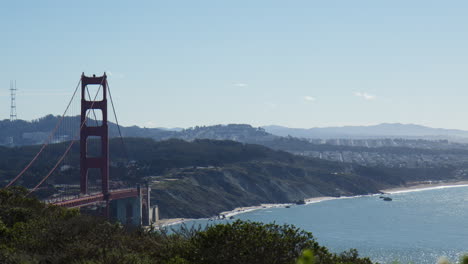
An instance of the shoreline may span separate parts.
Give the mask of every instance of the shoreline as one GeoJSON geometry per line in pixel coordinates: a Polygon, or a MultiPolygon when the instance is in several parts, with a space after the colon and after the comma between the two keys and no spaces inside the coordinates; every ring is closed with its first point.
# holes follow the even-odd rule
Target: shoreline
{"type": "MultiPolygon", "coordinates": [[[[370,196],[383,194],[394,194],[429,190],[460,187],[468,187],[468,181],[433,181],[411,182],[404,186],[399,186],[380,190],[381,193],[369,194],[370,196]]],[[[228,219],[233,216],[240,214],[268,208],[279,208],[294,205],[294,203],[277,204],[270,203],[253,206],[239,207],[229,211],[225,211],[218,214],[220,216],[225,218],[219,218],[215,217],[194,219],[188,218],[171,218],[158,220],[157,226],[162,227],[166,227],[194,220],[224,219],[228,219]]],[[[354,196],[349,196],[335,197],[327,196],[313,197],[304,199],[306,205],[331,200],[361,197],[367,195],[358,195],[354,196]]]]}

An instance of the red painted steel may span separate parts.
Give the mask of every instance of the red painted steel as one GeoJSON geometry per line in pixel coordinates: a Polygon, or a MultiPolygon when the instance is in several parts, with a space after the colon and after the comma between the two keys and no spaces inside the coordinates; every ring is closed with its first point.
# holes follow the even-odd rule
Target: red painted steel
{"type": "Polygon", "coordinates": [[[91,168],[96,168],[100,169],[102,181],[102,194],[106,197],[109,193],[109,159],[108,140],[107,105],[107,78],[106,74],[97,78],[94,74],[93,77],[85,76],[83,72],[81,79],[81,121],[82,127],[80,130],[80,191],[83,195],[88,193],[88,170],[91,168]],[[92,158],[87,156],[87,140],[89,136],[96,136],[101,138],[101,156],[92,158]],[[86,115],[88,110],[92,110],[94,109],[98,109],[102,111],[102,122],[101,126],[93,127],[88,127],[86,124],[86,115]],[[98,93],[101,91],[103,96],[101,101],[94,101],[95,99],[86,100],[86,89],[88,85],[99,85],[100,89],[98,93]]]}
{"type": "Polygon", "coordinates": [[[113,191],[109,193],[109,199],[112,200],[122,199],[132,197],[138,197],[139,195],[138,189],[136,188],[132,188],[134,189],[123,190],[113,191]]]}
{"type": "Polygon", "coordinates": [[[65,207],[72,208],[82,207],[93,204],[99,202],[128,198],[133,197],[138,197],[139,193],[138,188],[133,188],[129,189],[114,190],[109,192],[107,197],[102,193],[85,196],[79,197],[72,199],[64,201],[53,202],[52,204],[65,207]]]}
{"type": "Polygon", "coordinates": [[[104,195],[101,193],[97,194],[73,199],[54,203],[52,204],[56,205],[70,208],[87,206],[88,205],[104,201],[104,195]]]}
{"type": "Polygon", "coordinates": [[[80,141],[80,188],[81,196],[71,199],[63,201],[50,201],[51,204],[72,208],[77,207],[82,207],[101,202],[106,202],[108,211],[109,201],[133,197],[139,197],[142,190],[139,188],[122,189],[109,191],[109,160],[108,137],[107,102],[107,78],[106,74],[99,77],[89,77],[82,74],[81,79],[81,118],[80,141]],[[88,170],[91,168],[97,168],[101,170],[102,184],[102,193],[87,195],[88,191],[88,170]],[[89,157],[87,151],[87,140],[89,136],[96,136],[101,138],[101,156],[97,157],[89,157]],[[101,126],[87,126],[86,121],[87,110],[98,109],[102,111],[102,121],[101,126]],[[86,99],[86,90],[88,85],[99,85],[101,90],[98,90],[98,93],[102,91],[102,101],[94,101],[95,97],[91,102],[86,99]]]}

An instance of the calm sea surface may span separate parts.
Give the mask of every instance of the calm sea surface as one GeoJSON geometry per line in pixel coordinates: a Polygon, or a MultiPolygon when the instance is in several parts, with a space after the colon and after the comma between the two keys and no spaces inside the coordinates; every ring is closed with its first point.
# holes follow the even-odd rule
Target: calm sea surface
{"type": "MultiPolygon", "coordinates": [[[[337,253],[352,248],[357,248],[361,256],[368,256],[373,260],[382,263],[389,263],[397,259],[402,263],[436,263],[438,257],[445,256],[454,261],[458,260],[459,256],[464,253],[468,253],[468,186],[451,188],[435,189],[391,194],[393,201],[387,202],[383,201],[377,196],[368,196],[331,200],[288,208],[280,208],[264,209],[236,215],[235,219],[258,221],[266,223],[273,222],[291,224],[311,232],[320,244],[326,246],[332,251],[337,253]]],[[[196,220],[186,224],[210,224],[217,223],[221,221],[196,220]]]]}

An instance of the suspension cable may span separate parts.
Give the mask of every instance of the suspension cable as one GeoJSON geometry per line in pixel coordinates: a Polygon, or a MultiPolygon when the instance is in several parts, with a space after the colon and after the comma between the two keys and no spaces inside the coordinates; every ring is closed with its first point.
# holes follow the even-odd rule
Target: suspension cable
{"type": "Polygon", "coordinates": [[[39,151],[25,168],[13,179],[3,188],[7,188],[17,181],[32,165],[37,159],[39,156],[48,145],[62,122],[76,94],[78,89],[81,82],[81,77],[68,104],[65,110],[57,124],[54,129],[51,133],[48,138],[44,143],[39,151]]]}
{"type": "MultiPolygon", "coordinates": [[[[64,153],[54,166],[44,178],[28,193],[28,195],[37,190],[37,189],[46,179],[52,175],[52,174],[68,153],[69,152],[76,141],[77,136],[79,135],[81,130],[86,123],[88,116],[89,112],[87,115],[86,113],[83,123],[81,123],[80,128],[77,134],[73,140],[72,140],[64,153]]],[[[93,101],[90,107],[92,109],[96,101],[95,101],[101,89],[104,78],[103,79],[100,84],[93,101]]]]}
{"type": "Polygon", "coordinates": [[[125,157],[126,155],[127,162],[129,162],[129,157],[127,149],[121,132],[120,126],[118,121],[117,116],[114,105],[110,89],[109,85],[106,79],[107,88],[109,93],[109,95],[113,111],[116,122],[116,123],[120,137],[122,144],[122,145],[124,152],[125,157]]]}
{"type": "MultiPolygon", "coordinates": [[[[94,117],[96,126],[98,126],[98,122],[95,111],[93,108],[92,110],[94,117]]],[[[88,87],[86,87],[87,95],[88,93],[88,97],[91,101],[91,97],[88,87]]]]}
{"type": "Polygon", "coordinates": [[[64,153],[54,166],[44,178],[28,193],[28,195],[37,190],[37,189],[55,170],[58,166],[63,160],[70,150],[71,148],[74,144],[76,140],[72,140],[71,142],[64,153]]]}

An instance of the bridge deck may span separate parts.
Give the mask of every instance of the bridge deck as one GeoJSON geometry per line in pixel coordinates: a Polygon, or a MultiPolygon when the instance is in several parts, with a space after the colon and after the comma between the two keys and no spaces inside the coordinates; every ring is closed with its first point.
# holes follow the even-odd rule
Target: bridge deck
{"type": "MultiPolygon", "coordinates": [[[[76,208],[85,206],[105,201],[105,195],[102,193],[98,193],[96,194],[92,194],[84,196],[79,196],[64,200],[56,201],[45,201],[48,203],[60,206],[71,208],[76,208]]],[[[139,196],[138,189],[136,188],[132,188],[128,189],[111,190],[108,196],[110,200],[122,199],[131,197],[135,197],[139,196]]]]}

